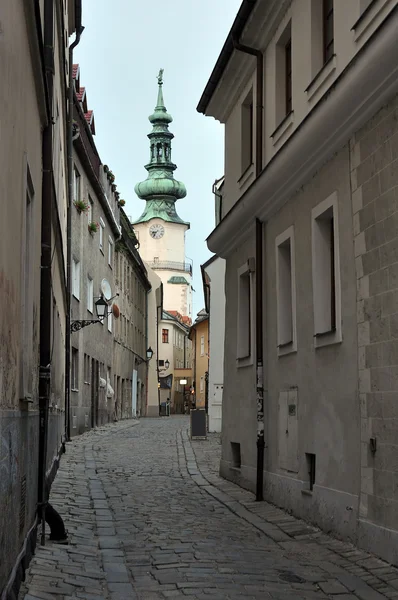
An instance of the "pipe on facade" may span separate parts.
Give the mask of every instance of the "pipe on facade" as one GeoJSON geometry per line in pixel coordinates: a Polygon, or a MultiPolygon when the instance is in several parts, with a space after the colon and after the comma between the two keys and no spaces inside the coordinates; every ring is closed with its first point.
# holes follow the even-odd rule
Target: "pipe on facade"
{"type": "MultiPolygon", "coordinates": [[[[257,407],[256,411],[257,423],[257,454],[256,501],[263,501],[263,481],[265,441],[264,436],[264,392],[263,369],[263,223],[256,218],[256,284],[255,288],[256,306],[256,329],[255,333],[256,351],[256,401],[257,407]]],[[[262,171],[263,137],[263,55],[262,51],[240,44],[238,40],[233,38],[234,49],[257,57],[256,77],[256,165],[255,172],[258,179],[262,171]]]]}
{"type": "Polygon", "coordinates": [[[257,61],[256,70],[256,166],[255,164],[256,179],[261,174],[263,161],[262,157],[263,151],[263,89],[264,85],[263,76],[263,55],[262,51],[242,44],[236,38],[232,38],[234,47],[236,50],[256,57],[257,61]]]}
{"type": "Polygon", "coordinates": [[[255,290],[256,304],[256,330],[255,334],[256,350],[256,391],[257,413],[257,469],[256,492],[256,501],[263,501],[263,482],[264,460],[265,441],[264,434],[264,391],[263,368],[264,357],[263,356],[263,223],[258,219],[256,219],[256,286],[255,290]]]}
{"type": "Polygon", "coordinates": [[[67,117],[67,160],[68,182],[67,228],[67,298],[65,346],[65,437],[66,441],[70,441],[70,434],[71,430],[70,423],[70,374],[71,352],[71,305],[72,257],[72,213],[73,191],[73,96],[74,89],[73,82],[73,52],[75,47],[79,44],[84,28],[81,23],[81,5],[80,0],[76,0],[75,4],[76,16],[76,36],[74,41],[69,48],[69,74],[67,102],[68,106],[67,117]]]}
{"type": "Polygon", "coordinates": [[[54,51],[53,39],[54,35],[54,4],[52,0],[46,0],[44,6],[44,57],[45,83],[47,90],[50,114],[47,125],[43,130],[42,147],[42,162],[43,166],[42,185],[42,214],[41,247],[40,309],[40,357],[39,380],[39,453],[38,476],[38,507],[42,525],[41,544],[45,544],[45,519],[47,495],[46,490],[46,471],[48,436],[48,422],[49,402],[51,386],[51,363],[52,353],[51,324],[53,312],[52,285],[52,227],[53,205],[53,124],[54,51]]]}

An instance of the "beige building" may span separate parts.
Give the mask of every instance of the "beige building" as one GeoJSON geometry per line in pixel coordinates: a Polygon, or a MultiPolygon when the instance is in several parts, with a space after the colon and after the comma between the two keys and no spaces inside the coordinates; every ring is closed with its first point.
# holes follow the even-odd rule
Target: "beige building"
{"type": "Polygon", "coordinates": [[[190,330],[189,339],[192,340],[193,348],[193,367],[194,395],[195,407],[198,409],[204,409],[208,410],[208,387],[209,365],[209,316],[204,308],[198,314],[190,330]]]}
{"type": "Polygon", "coordinates": [[[288,0],[275,3],[244,0],[197,109],[225,124],[225,181],[220,201],[221,221],[208,239],[208,248],[226,260],[226,299],[225,367],[221,474],[254,491],[258,472],[264,476],[263,488],[257,494],[343,538],[348,539],[396,564],[398,557],[398,505],[396,494],[398,447],[398,426],[396,404],[398,361],[396,347],[397,289],[397,206],[398,14],[395,0],[352,1],[288,0]],[[265,441],[263,472],[256,443],[265,441]]]}
{"type": "Polygon", "coordinates": [[[0,297],[3,308],[0,319],[0,590],[6,596],[18,591],[24,568],[28,564],[35,545],[37,522],[37,504],[44,499],[54,477],[65,436],[66,248],[67,182],[66,133],[66,92],[69,69],[68,39],[80,26],[81,10],[80,1],[52,2],[45,0],[36,3],[19,0],[5,0],[1,5],[1,34],[0,75],[2,83],[0,97],[0,123],[2,174],[0,181],[0,297]]]}

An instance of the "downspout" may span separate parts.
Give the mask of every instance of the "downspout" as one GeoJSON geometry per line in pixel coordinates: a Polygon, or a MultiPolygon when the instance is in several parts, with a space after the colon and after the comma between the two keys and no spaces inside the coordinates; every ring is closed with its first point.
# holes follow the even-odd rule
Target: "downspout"
{"type": "Polygon", "coordinates": [[[71,208],[73,200],[73,104],[74,106],[73,95],[74,90],[73,81],[73,50],[79,43],[84,28],[81,24],[81,6],[77,13],[78,16],[76,30],[76,38],[69,48],[69,70],[68,93],[67,101],[68,105],[67,120],[67,159],[68,181],[67,231],[67,299],[66,322],[65,363],[65,437],[66,441],[70,441],[70,434],[71,430],[70,423],[70,373],[71,351],[71,301],[72,259],[72,212],[71,208]]]}
{"type": "MultiPolygon", "coordinates": [[[[152,288],[146,291],[145,309],[146,313],[145,315],[146,317],[145,324],[145,331],[146,347],[149,348],[148,331],[148,306],[149,304],[148,297],[152,290],[152,288]]],[[[147,360],[146,361],[146,393],[145,412],[145,416],[147,416],[148,408],[148,395],[149,373],[149,360],[146,355],[147,360]]]]}
{"type": "MultiPolygon", "coordinates": [[[[265,442],[264,437],[264,392],[263,369],[263,225],[260,220],[256,218],[256,289],[255,293],[256,299],[256,330],[255,334],[256,350],[256,385],[257,425],[257,458],[256,501],[263,501],[263,479],[265,442]]],[[[255,172],[258,179],[262,171],[263,137],[263,53],[259,50],[240,44],[238,40],[233,39],[233,43],[236,50],[257,57],[256,78],[256,165],[255,172]]]]}
{"type": "Polygon", "coordinates": [[[48,123],[43,132],[42,151],[43,170],[42,185],[42,219],[41,242],[41,269],[40,292],[41,296],[40,309],[40,358],[39,381],[39,454],[38,477],[38,504],[42,527],[41,540],[43,546],[45,543],[45,520],[47,500],[46,485],[46,471],[47,457],[49,400],[51,388],[51,360],[52,354],[51,341],[53,307],[52,290],[52,222],[53,198],[53,169],[52,160],[53,146],[52,142],[53,132],[53,105],[54,51],[53,41],[54,35],[54,4],[52,0],[46,0],[44,7],[44,58],[45,80],[48,96],[48,104],[50,112],[48,123]]]}

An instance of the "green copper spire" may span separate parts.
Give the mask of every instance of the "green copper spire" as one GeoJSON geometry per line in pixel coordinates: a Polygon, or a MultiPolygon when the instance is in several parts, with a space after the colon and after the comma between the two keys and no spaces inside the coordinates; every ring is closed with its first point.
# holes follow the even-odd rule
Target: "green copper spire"
{"type": "Polygon", "coordinates": [[[148,135],[150,142],[150,161],[144,168],[149,172],[146,180],[137,184],[134,189],[138,197],[146,201],[146,206],[143,213],[136,223],[146,222],[154,218],[159,218],[167,222],[181,223],[189,226],[189,224],[180,219],[175,208],[175,202],[186,196],[186,189],[184,184],[174,179],[173,173],[177,167],[171,160],[171,141],[175,136],[167,129],[172,120],[171,115],[167,113],[163,97],[163,69],[161,69],[158,76],[158,95],[156,107],[149,119],[153,127],[152,131],[148,135]]]}

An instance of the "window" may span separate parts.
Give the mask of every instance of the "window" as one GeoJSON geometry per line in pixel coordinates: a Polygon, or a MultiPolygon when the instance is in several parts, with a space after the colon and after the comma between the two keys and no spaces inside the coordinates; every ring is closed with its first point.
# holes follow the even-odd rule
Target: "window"
{"type": "Polygon", "coordinates": [[[88,199],[88,209],[87,213],[88,221],[89,224],[93,222],[93,201],[89,194],[88,199]]]}
{"type": "Polygon", "coordinates": [[[340,274],[338,240],[337,194],[335,193],[312,211],[312,246],[313,286],[314,318],[314,329],[315,345],[319,346],[341,341],[341,310],[340,287],[340,274]]]}
{"type": "Polygon", "coordinates": [[[237,358],[241,367],[247,364],[252,364],[253,358],[253,353],[252,349],[253,341],[253,321],[252,317],[253,309],[252,303],[253,299],[252,280],[252,274],[254,270],[252,264],[254,259],[251,259],[238,270],[238,312],[237,335],[237,358]]]}
{"type": "Polygon", "coordinates": [[[279,355],[287,353],[296,350],[296,324],[295,263],[294,240],[294,229],[291,227],[276,238],[276,271],[277,283],[276,287],[277,293],[277,342],[279,355]]]}
{"type": "Polygon", "coordinates": [[[32,388],[33,332],[33,313],[34,275],[33,271],[34,265],[34,230],[35,232],[33,207],[34,197],[34,189],[30,171],[26,161],[26,184],[23,201],[22,228],[21,271],[21,361],[20,399],[31,400],[32,388]]]}
{"type": "Polygon", "coordinates": [[[167,329],[162,329],[162,343],[169,343],[169,330],[167,329]]]}
{"type": "Polygon", "coordinates": [[[112,333],[113,323],[113,314],[114,313],[110,312],[107,317],[107,323],[108,331],[112,333]]]}
{"type": "Polygon", "coordinates": [[[84,354],[84,383],[90,385],[91,371],[91,360],[89,356],[90,355],[84,354]]]}
{"type": "Polygon", "coordinates": [[[80,299],[80,262],[77,260],[73,258],[72,265],[72,292],[74,297],[78,300],[80,299]]]}
{"type": "Polygon", "coordinates": [[[316,479],[316,455],[311,453],[306,453],[306,460],[308,477],[307,480],[308,484],[308,490],[313,491],[316,479]]]}
{"type": "Polygon", "coordinates": [[[94,292],[93,283],[93,279],[89,276],[87,276],[87,310],[92,313],[93,313],[93,296],[94,292]]]}
{"type": "Polygon", "coordinates": [[[114,247],[114,243],[112,238],[110,237],[109,236],[108,251],[108,263],[111,268],[113,268],[113,261],[114,247]]]}
{"type": "MultiPolygon", "coordinates": [[[[291,22],[289,21],[278,39],[275,49],[275,67],[276,71],[275,86],[275,123],[277,128],[292,111],[292,52],[291,29],[291,22]]],[[[271,137],[275,136],[275,131],[271,137]]]]}
{"type": "Polygon", "coordinates": [[[99,247],[102,252],[103,252],[104,248],[104,236],[105,224],[101,217],[99,223],[100,223],[99,234],[99,247]]]}
{"type": "Polygon", "coordinates": [[[252,165],[253,161],[253,91],[252,88],[241,105],[241,144],[242,142],[241,151],[241,170],[242,174],[252,165]]]}
{"type": "Polygon", "coordinates": [[[159,363],[158,366],[160,367],[164,367],[164,362],[166,361],[162,360],[159,360],[158,363],[159,363]]]}
{"type": "Polygon", "coordinates": [[[202,335],[200,341],[200,352],[201,356],[204,356],[205,352],[205,348],[204,335],[202,335]]]}
{"type": "Polygon", "coordinates": [[[285,104],[286,102],[285,110],[285,114],[288,115],[292,110],[292,51],[291,40],[290,38],[285,47],[285,104]]]}
{"type": "Polygon", "coordinates": [[[200,392],[203,392],[204,390],[204,376],[201,376],[200,379],[200,392]]]}
{"type": "Polygon", "coordinates": [[[74,166],[73,175],[73,201],[77,201],[82,199],[81,196],[81,179],[80,174],[76,166],[74,166]]]}
{"type": "Polygon", "coordinates": [[[72,347],[71,368],[71,389],[74,391],[78,391],[79,387],[78,370],[78,360],[79,354],[77,349],[72,347]]]}
{"type": "Polygon", "coordinates": [[[334,53],[334,0],[323,0],[323,60],[325,64],[333,55],[334,53]]]}

